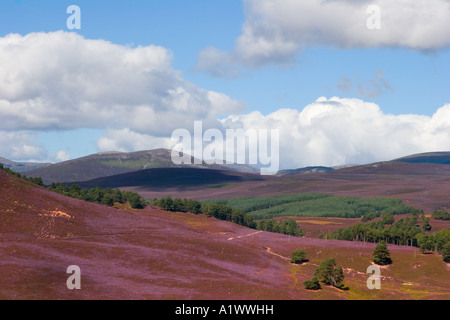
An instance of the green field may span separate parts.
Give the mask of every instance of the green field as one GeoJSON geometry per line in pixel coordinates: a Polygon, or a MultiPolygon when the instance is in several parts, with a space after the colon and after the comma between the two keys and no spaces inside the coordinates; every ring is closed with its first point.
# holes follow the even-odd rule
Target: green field
{"type": "Polygon", "coordinates": [[[260,197],[235,198],[231,199],[209,200],[203,203],[214,203],[227,205],[241,210],[252,215],[256,219],[269,219],[281,216],[329,217],[359,218],[366,214],[373,213],[378,216],[383,212],[388,212],[394,214],[403,214],[417,212],[418,210],[410,206],[406,206],[400,199],[390,198],[370,198],[364,199],[353,197],[338,197],[325,194],[309,193],[307,194],[299,194],[278,196],[260,197]]]}

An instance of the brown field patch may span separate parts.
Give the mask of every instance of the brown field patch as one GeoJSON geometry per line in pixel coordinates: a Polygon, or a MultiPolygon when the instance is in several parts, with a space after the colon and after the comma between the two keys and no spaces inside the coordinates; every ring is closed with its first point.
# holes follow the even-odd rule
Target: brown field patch
{"type": "Polygon", "coordinates": [[[303,223],[319,225],[328,225],[332,224],[337,225],[341,225],[344,223],[331,221],[317,220],[296,220],[297,223],[303,223]]]}

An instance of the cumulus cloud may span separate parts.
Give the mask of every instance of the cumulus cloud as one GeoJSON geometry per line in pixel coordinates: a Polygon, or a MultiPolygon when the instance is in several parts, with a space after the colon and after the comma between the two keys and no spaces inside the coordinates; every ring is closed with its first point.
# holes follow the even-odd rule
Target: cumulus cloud
{"type": "Polygon", "coordinates": [[[56,162],[58,162],[67,161],[71,159],[71,157],[69,153],[64,150],[61,150],[57,152],[55,156],[56,162]]]}
{"type": "Polygon", "coordinates": [[[26,35],[11,34],[0,38],[0,60],[9,62],[0,65],[0,130],[70,130],[80,128],[112,129],[119,130],[126,128],[138,133],[158,136],[169,135],[176,128],[198,119],[202,119],[212,124],[217,124],[217,114],[228,114],[242,111],[243,103],[216,92],[208,91],[184,80],[180,72],[171,67],[171,53],[165,48],[154,46],[132,48],[113,44],[103,40],[88,40],[77,34],[59,31],[50,33],[33,33],[26,35]]]}
{"type": "Polygon", "coordinates": [[[290,109],[280,109],[268,115],[264,115],[258,112],[237,116],[232,116],[222,120],[225,127],[249,129],[268,128],[279,129],[280,135],[280,163],[282,168],[291,168],[315,165],[333,166],[351,163],[366,163],[392,159],[410,154],[440,150],[450,150],[450,104],[443,106],[431,117],[411,114],[393,115],[383,113],[378,105],[357,99],[343,98],[334,97],[329,99],[322,97],[302,110],[290,109]]]}
{"type": "Polygon", "coordinates": [[[125,129],[115,130],[108,130],[106,134],[102,137],[101,137],[97,143],[98,149],[103,152],[108,151],[113,151],[128,152],[133,151],[148,150],[160,148],[172,148],[172,143],[170,138],[160,137],[156,137],[146,134],[142,134],[132,131],[126,128],[125,129]]]}
{"type": "Polygon", "coordinates": [[[98,143],[99,149],[120,150],[150,149],[160,137],[169,136],[174,129],[191,125],[197,120],[203,120],[206,126],[215,127],[220,125],[217,116],[242,112],[245,107],[244,103],[233,99],[221,93],[206,90],[184,80],[182,74],[171,67],[172,53],[160,46],[131,47],[118,45],[102,40],[89,40],[75,33],[59,31],[50,33],[10,34],[0,38],[0,68],[0,130],[5,141],[16,141],[13,145],[0,147],[0,155],[14,159],[65,160],[70,156],[63,152],[49,156],[42,146],[35,144],[31,132],[69,130],[84,128],[98,129],[107,132],[98,143]]]}
{"type": "Polygon", "coordinates": [[[23,131],[17,131],[13,132],[0,130],[0,155],[9,159],[25,160],[29,159],[39,161],[47,158],[48,154],[44,147],[33,140],[37,136],[31,132],[23,131]]]}
{"type": "Polygon", "coordinates": [[[269,63],[282,64],[289,64],[293,62],[294,56],[306,46],[315,45],[325,45],[342,48],[400,47],[415,50],[436,50],[450,46],[450,2],[446,0],[409,0],[399,1],[383,0],[363,1],[341,0],[244,0],[246,11],[246,20],[243,25],[241,34],[236,41],[235,49],[229,53],[210,47],[200,53],[197,68],[217,76],[235,73],[239,66],[256,67],[269,63]],[[380,29],[369,29],[367,21],[373,18],[373,12],[368,10],[370,5],[380,10],[380,29]]]}
{"type": "MultiPolygon", "coordinates": [[[[43,146],[35,142],[38,132],[49,130],[75,130],[81,128],[95,128],[105,133],[97,142],[99,151],[133,151],[172,146],[171,135],[175,129],[184,128],[193,132],[194,121],[203,120],[203,129],[216,128],[223,132],[228,128],[261,129],[280,129],[280,160],[283,168],[313,165],[339,165],[347,163],[362,163],[398,157],[417,152],[450,149],[450,105],[442,106],[432,117],[416,115],[391,115],[383,113],[378,105],[357,99],[321,98],[301,110],[281,109],[267,115],[256,112],[243,114],[244,104],[221,93],[205,90],[183,79],[181,73],[171,67],[171,53],[165,48],[154,46],[132,48],[113,44],[102,40],[88,40],[75,33],[54,32],[50,33],[33,33],[24,36],[13,34],[0,38],[0,61],[8,63],[0,63],[0,155],[11,159],[24,160],[69,159],[70,155],[64,150],[50,156],[43,146]]],[[[278,53],[270,50],[271,43],[262,32],[259,46],[268,48],[268,59],[274,56],[282,57],[298,45],[296,41],[278,48],[278,53]]],[[[373,78],[375,84],[384,91],[393,89],[380,71],[373,78]]],[[[355,90],[357,83],[351,80],[341,83],[341,89],[355,90]]],[[[224,54],[211,48],[209,65],[214,66],[214,57],[224,54]]],[[[279,28],[274,37],[281,42],[285,41],[284,30],[279,28]]],[[[234,69],[222,69],[222,75],[233,76],[234,69]]],[[[249,59],[259,51],[248,50],[249,59]]],[[[257,5],[249,0],[250,8],[257,5]]],[[[354,7],[353,1],[345,1],[354,7]]],[[[433,5],[439,0],[430,0],[433,5]]]]}

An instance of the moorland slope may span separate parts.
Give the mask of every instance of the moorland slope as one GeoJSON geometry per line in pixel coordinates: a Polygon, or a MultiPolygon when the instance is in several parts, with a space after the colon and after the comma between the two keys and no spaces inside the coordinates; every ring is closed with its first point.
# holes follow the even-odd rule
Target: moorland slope
{"type": "Polygon", "coordinates": [[[0,299],[271,299],[450,299],[450,269],[438,255],[421,255],[416,248],[389,246],[394,264],[382,271],[382,290],[373,291],[366,288],[366,270],[369,265],[374,244],[291,237],[283,235],[257,231],[204,216],[185,213],[169,213],[150,207],[143,210],[117,209],[64,197],[0,171],[0,299]],[[343,291],[328,287],[316,292],[306,291],[301,282],[311,278],[318,263],[334,256],[338,264],[344,268],[345,282],[351,290],[343,291]],[[81,269],[81,290],[67,290],[67,266],[78,265],[81,269]],[[307,250],[309,262],[303,265],[294,265],[289,262],[291,252],[299,248],[307,250]]]}

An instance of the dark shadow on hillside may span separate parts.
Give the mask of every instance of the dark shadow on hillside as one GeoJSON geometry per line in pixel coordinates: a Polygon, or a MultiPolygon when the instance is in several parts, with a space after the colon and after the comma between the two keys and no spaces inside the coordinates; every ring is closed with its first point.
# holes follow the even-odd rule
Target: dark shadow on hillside
{"type": "Polygon", "coordinates": [[[75,182],[69,184],[77,184],[84,188],[93,188],[98,186],[104,188],[138,187],[143,190],[147,191],[167,189],[193,189],[206,186],[213,187],[221,187],[229,183],[234,183],[246,181],[253,181],[262,180],[261,176],[254,174],[250,174],[227,171],[190,168],[155,168],[101,178],[83,182],[75,182]]]}

